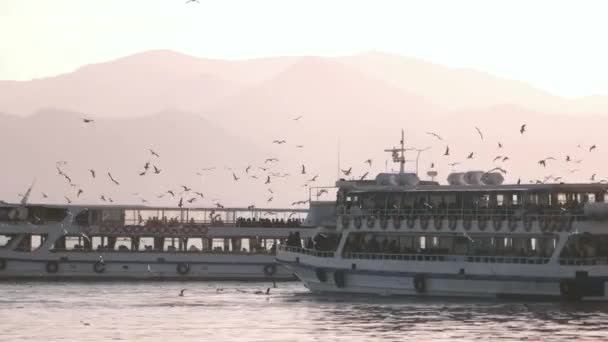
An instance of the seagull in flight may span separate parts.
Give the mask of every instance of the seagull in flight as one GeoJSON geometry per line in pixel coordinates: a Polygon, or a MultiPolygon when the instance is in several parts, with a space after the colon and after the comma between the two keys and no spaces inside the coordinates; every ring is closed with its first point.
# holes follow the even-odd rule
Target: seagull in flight
{"type": "Polygon", "coordinates": [[[589,153],[590,152],[597,148],[597,146],[596,145],[592,145],[589,149],[589,153]]]}
{"type": "Polygon", "coordinates": [[[201,192],[196,192],[194,193],[202,198],[200,199],[204,199],[204,194],[201,192]]]}
{"type": "Polygon", "coordinates": [[[270,184],[271,183],[270,176],[267,176],[267,179],[264,184],[270,184]]]}
{"type": "MultiPolygon", "coordinates": [[[[200,4],[199,0],[188,0],[184,3],[186,4],[191,3],[196,3],[200,4]]],[[[184,294],[180,295],[183,296],[183,295],[184,294]]]]}
{"type": "Polygon", "coordinates": [[[498,142],[498,148],[502,148],[503,146],[501,142],[498,142]]]}
{"type": "Polygon", "coordinates": [[[520,134],[522,134],[523,135],[525,131],[526,133],[526,124],[522,124],[524,125],[521,125],[520,130],[520,134]]]}
{"type": "Polygon", "coordinates": [[[315,175],[311,180],[310,178],[309,182],[315,182],[319,176],[320,175],[315,175]]]}
{"type": "Polygon", "coordinates": [[[275,140],[271,143],[278,144],[280,144],[278,145],[283,144],[287,142],[284,140],[275,140]]]}
{"type": "Polygon", "coordinates": [[[301,170],[301,174],[306,174],[306,172],[305,165],[302,164],[301,170]]]}
{"type": "Polygon", "coordinates": [[[345,176],[349,176],[350,175],[352,171],[352,167],[348,168],[350,169],[345,170],[341,170],[341,171],[345,176]]]}
{"type": "Polygon", "coordinates": [[[238,181],[240,178],[235,175],[237,174],[233,173],[232,173],[234,181],[238,181]]]}
{"type": "MultiPolygon", "coordinates": [[[[183,297],[184,295],[184,291],[185,293],[186,289],[182,289],[179,294],[180,297],[183,297]]],[[[193,1],[199,2],[196,0],[190,0],[187,2],[195,2],[193,1]]]]}
{"type": "Polygon", "coordinates": [[[117,180],[113,178],[112,174],[109,172],[108,171],[108,175],[110,179],[114,184],[119,185],[121,184],[117,181],[117,180]]]}
{"type": "Polygon", "coordinates": [[[64,196],[64,197],[68,203],[69,204],[73,203],[71,202],[73,201],[69,200],[71,199],[66,196],[64,196]]]}
{"type": "Polygon", "coordinates": [[[277,158],[267,158],[264,163],[275,162],[279,161],[279,159],[277,158]]]}
{"type": "Polygon", "coordinates": [[[295,121],[299,121],[303,116],[301,116],[301,115],[293,119],[295,121]]]}
{"type": "Polygon", "coordinates": [[[368,159],[363,162],[369,164],[369,167],[373,166],[372,165],[372,159],[368,159]]]}
{"type": "Polygon", "coordinates": [[[91,174],[92,178],[95,178],[96,176],[95,170],[91,169],[89,169],[89,171],[91,174]]]}
{"type": "Polygon", "coordinates": [[[368,176],[369,172],[364,173],[362,176],[361,176],[359,180],[362,181],[368,176]]]}
{"type": "Polygon", "coordinates": [[[155,150],[149,149],[150,153],[154,156],[156,157],[160,157],[159,154],[154,151],[155,150]]]}
{"type": "Polygon", "coordinates": [[[424,132],[427,134],[433,136],[439,140],[443,140],[443,139],[439,134],[432,132],[424,132]]]}
{"type": "Polygon", "coordinates": [[[507,173],[508,172],[504,169],[499,167],[496,167],[492,169],[486,172],[487,173],[485,174],[490,173],[494,171],[499,171],[506,175],[507,173]]]}
{"type": "Polygon", "coordinates": [[[184,192],[188,192],[192,190],[192,189],[184,185],[180,186],[184,189],[184,192]]]}
{"type": "Polygon", "coordinates": [[[251,169],[251,165],[248,165],[245,170],[245,171],[247,175],[250,169],[251,169]]]}
{"type": "Polygon", "coordinates": [[[539,161],[538,164],[544,166],[542,167],[546,167],[546,161],[550,160],[554,160],[556,159],[552,157],[548,157],[544,159],[539,161]]]}
{"type": "Polygon", "coordinates": [[[155,174],[159,174],[161,173],[161,169],[157,168],[158,167],[154,166],[153,165],[154,171],[155,174]]]}
{"type": "Polygon", "coordinates": [[[79,189],[77,193],[77,197],[79,197],[84,191],[81,189],[79,189]]]}
{"type": "Polygon", "coordinates": [[[485,139],[484,138],[483,134],[480,129],[476,126],[475,127],[475,128],[480,136],[481,140],[485,139]]]}
{"type": "Polygon", "coordinates": [[[84,118],[82,119],[84,123],[88,124],[89,123],[94,122],[94,120],[86,118],[84,118]]]}
{"type": "Polygon", "coordinates": [[[449,146],[446,146],[446,149],[443,155],[445,156],[449,156],[449,152],[450,150],[449,146]]]}
{"type": "Polygon", "coordinates": [[[474,155],[474,152],[471,152],[467,157],[467,159],[473,159],[474,155]]]}

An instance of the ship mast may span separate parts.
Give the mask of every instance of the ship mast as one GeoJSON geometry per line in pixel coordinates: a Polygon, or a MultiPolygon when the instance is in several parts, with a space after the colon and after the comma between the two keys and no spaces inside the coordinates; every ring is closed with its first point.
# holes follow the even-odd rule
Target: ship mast
{"type": "Polygon", "coordinates": [[[392,153],[393,162],[398,163],[400,163],[400,174],[404,174],[404,168],[406,160],[405,159],[405,153],[406,149],[404,143],[404,130],[402,129],[401,133],[400,148],[396,148],[394,147],[390,149],[386,149],[383,151],[392,153]]]}

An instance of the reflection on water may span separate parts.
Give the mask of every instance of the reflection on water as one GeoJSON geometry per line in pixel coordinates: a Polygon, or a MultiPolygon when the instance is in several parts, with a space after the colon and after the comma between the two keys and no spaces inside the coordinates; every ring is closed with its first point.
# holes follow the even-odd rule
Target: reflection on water
{"type": "Polygon", "coordinates": [[[157,341],[168,340],[193,341],[308,341],[433,340],[529,340],[560,341],[573,338],[583,341],[605,339],[608,334],[608,306],[601,304],[531,303],[515,302],[471,301],[444,299],[422,299],[403,297],[367,297],[312,295],[298,283],[281,283],[267,295],[255,292],[264,292],[271,284],[265,283],[173,282],[123,283],[0,283],[0,340],[14,341],[19,340],[41,341],[76,340],[80,341],[135,340],[157,341]],[[177,296],[182,288],[186,289],[184,298],[177,296]]]}

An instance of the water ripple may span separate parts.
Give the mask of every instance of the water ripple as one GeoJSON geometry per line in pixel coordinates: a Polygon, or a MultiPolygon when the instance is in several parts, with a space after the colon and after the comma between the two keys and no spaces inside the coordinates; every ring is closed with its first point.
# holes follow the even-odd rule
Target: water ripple
{"type": "Polygon", "coordinates": [[[282,283],[270,290],[270,295],[256,294],[272,285],[265,283],[208,282],[198,283],[166,282],[147,283],[3,283],[0,299],[0,340],[38,341],[42,340],[63,341],[87,340],[92,341],[162,341],[166,340],[187,341],[331,341],[374,340],[467,341],[479,340],[522,341],[561,341],[569,339],[584,341],[604,340],[608,326],[608,308],[601,304],[580,304],[474,301],[397,297],[312,295],[298,283],[282,283]],[[177,295],[182,288],[186,289],[184,298],[177,295]]]}

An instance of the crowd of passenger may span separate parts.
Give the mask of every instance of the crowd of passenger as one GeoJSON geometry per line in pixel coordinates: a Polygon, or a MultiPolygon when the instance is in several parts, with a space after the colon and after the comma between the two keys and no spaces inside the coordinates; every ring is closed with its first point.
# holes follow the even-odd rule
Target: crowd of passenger
{"type": "Polygon", "coordinates": [[[358,215],[372,215],[381,216],[389,214],[410,215],[438,215],[446,217],[450,215],[470,215],[474,217],[481,215],[488,215],[508,217],[517,213],[524,213],[532,216],[541,215],[563,215],[582,216],[584,213],[584,205],[589,201],[587,200],[580,202],[576,199],[561,203],[551,204],[538,204],[530,203],[524,204],[508,203],[500,204],[494,201],[484,202],[474,202],[461,204],[453,203],[447,203],[443,200],[436,203],[431,202],[424,198],[421,198],[412,204],[406,204],[381,200],[366,199],[357,203],[345,202],[339,211],[347,214],[358,215]]]}
{"type": "MultiPolygon", "coordinates": [[[[177,226],[193,227],[199,225],[193,217],[183,223],[178,217],[168,218],[165,215],[161,218],[154,216],[144,221],[140,216],[139,220],[139,224],[143,223],[147,227],[179,227],[177,226]]],[[[215,223],[222,223],[221,218],[218,218],[213,221],[215,223]]]]}
{"type": "Polygon", "coordinates": [[[262,218],[246,218],[238,217],[236,223],[236,227],[299,227],[302,223],[302,219],[294,219],[290,218],[286,220],[273,218],[274,219],[262,218]]]}
{"type": "Polygon", "coordinates": [[[550,257],[554,249],[552,238],[543,239],[537,238],[533,249],[530,238],[514,238],[511,245],[506,245],[503,238],[483,238],[479,237],[472,241],[463,236],[455,237],[443,237],[437,244],[433,245],[433,237],[426,237],[426,241],[422,243],[420,237],[410,237],[409,242],[404,244],[395,239],[391,239],[387,236],[381,236],[361,234],[352,234],[344,246],[344,253],[383,254],[397,254],[458,255],[487,256],[539,257],[550,257]]]}

